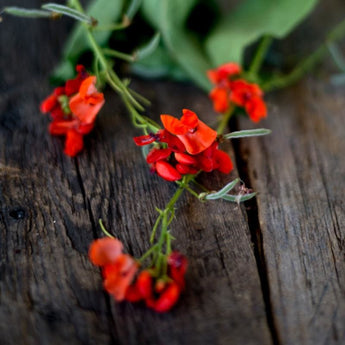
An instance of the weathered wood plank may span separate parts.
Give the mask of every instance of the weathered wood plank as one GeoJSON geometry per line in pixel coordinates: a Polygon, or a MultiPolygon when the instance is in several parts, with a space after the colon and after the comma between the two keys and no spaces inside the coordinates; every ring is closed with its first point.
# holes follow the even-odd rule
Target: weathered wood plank
{"type": "MultiPolygon", "coordinates": [[[[271,95],[268,100],[271,104],[269,117],[262,125],[272,129],[272,135],[265,138],[245,140],[240,145],[252,185],[259,193],[257,199],[260,224],[272,312],[278,335],[281,344],[345,344],[345,338],[345,219],[344,215],[345,141],[344,133],[345,123],[345,115],[344,86],[333,87],[326,79],[309,78],[287,91],[271,95]]],[[[247,121],[241,121],[241,127],[245,128],[249,125],[247,121]]],[[[345,5],[338,2],[339,8],[345,5]]]]}
{"type": "MultiPolygon", "coordinates": [[[[138,148],[133,145],[131,137],[137,133],[130,125],[125,110],[112,92],[106,94],[107,101],[93,133],[86,138],[86,149],[77,159],[70,159],[62,154],[63,140],[50,137],[46,129],[48,120],[38,113],[38,102],[51,91],[44,77],[58,59],[58,53],[66,31],[63,23],[48,24],[44,21],[29,21],[6,17],[6,29],[11,35],[0,34],[0,46],[7,48],[1,52],[0,67],[0,165],[0,334],[1,344],[124,344],[271,344],[262,295],[245,213],[240,206],[224,203],[201,204],[187,194],[179,203],[178,217],[172,226],[177,238],[175,247],[189,256],[190,267],[187,277],[187,289],[177,307],[168,315],[158,315],[140,305],[116,304],[102,291],[100,272],[90,264],[87,258],[87,249],[93,238],[101,236],[96,220],[101,217],[110,230],[122,240],[130,254],[139,255],[147,248],[149,232],[155,217],[154,206],[162,207],[174,190],[174,185],[151,176],[138,148]]],[[[154,101],[151,112],[156,116],[161,112],[178,114],[183,107],[191,107],[205,119],[208,113],[212,114],[210,103],[204,95],[191,86],[166,83],[137,82],[135,87],[154,101]]],[[[222,185],[227,178],[217,176],[206,183],[222,185]]],[[[39,2],[32,1],[33,6],[39,2]]]]}
{"type": "MultiPolygon", "coordinates": [[[[257,198],[260,224],[272,312],[279,339],[281,344],[345,344],[345,225],[343,193],[344,189],[345,167],[344,155],[345,149],[345,117],[344,86],[333,87],[327,79],[318,79],[314,77],[308,79],[287,91],[274,94],[268,99],[271,104],[269,118],[262,124],[274,131],[269,137],[244,141],[240,145],[252,185],[259,193],[257,198]]],[[[320,30],[320,19],[327,28],[340,20],[345,9],[344,2],[336,0],[322,3],[311,19],[296,36],[310,37],[313,45],[319,37],[312,38],[312,34],[320,30]]],[[[248,128],[248,122],[242,121],[241,127],[248,128]]]]}

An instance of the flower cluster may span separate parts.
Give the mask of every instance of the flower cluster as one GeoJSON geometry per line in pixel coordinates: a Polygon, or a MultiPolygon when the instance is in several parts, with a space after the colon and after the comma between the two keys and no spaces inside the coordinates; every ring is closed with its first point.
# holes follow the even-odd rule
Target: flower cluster
{"type": "Polygon", "coordinates": [[[246,80],[238,78],[241,72],[241,67],[234,63],[226,63],[213,70],[208,70],[208,77],[215,86],[211,91],[209,95],[213,102],[215,111],[222,113],[225,113],[230,110],[231,106],[234,105],[244,108],[253,122],[257,122],[266,117],[267,115],[267,109],[265,103],[262,98],[263,96],[263,92],[257,84],[247,82],[246,80]]]}
{"type": "Polygon", "coordinates": [[[167,268],[167,274],[157,274],[155,268],[142,270],[138,274],[139,264],[134,258],[127,254],[122,254],[123,246],[118,239],[107,237],[95,240],[90,246],[89,255],[91,262],[95,265],[101,267],[104,281],[104,287],[107,292],[113,296],[116,301],[121,301],[126,300],[132,302],[144,301],[148,307],[158,312],[165,312],[171,309],[176,303],[185,286],[184,276],[187,268],[187,259],[181,254],[177,252],[173,252],[166,258],[167,268]]]}
{"type": "Polygon", "coordinates": [[[183,175],[190,174],[195,174],[201,171],[209,172],[217,170],[223,173],[229,173],[233,167],[230,157],[225,152],[218,149],[217,132],[212,129],[202,122],[194,112],[187,109],[183,109],[183,115],[180,120],[170,115],[161,114],[161,118],[164,128],[156,133],[140,136],[134,138],[135,143],[140,146],[146,145],[154,143],[160,143],[150,151],[146,158],[147,163],[151,166],[151,170],[156,172],[160,176],[166,180],[171,181],[176,181],[181,179],[183,175]]]}
{"type": "Polygon", "coordinates": [[[76,68],[78,74],[76,78],[67,81],[64,86],[58,87],[41,103],[40,109],[42,113],[46,113],[50,112],[52,121],[48,129],[52,135],[65,135],[66,139],[64,152],[70,156],[74,156],[83,149],[83,136],[92,130],[97,115],[104,103],[104,98],[103,93],[98,92],[95,86],[97,77],[88,75],[83,65],[78,65],[76,68]]]}

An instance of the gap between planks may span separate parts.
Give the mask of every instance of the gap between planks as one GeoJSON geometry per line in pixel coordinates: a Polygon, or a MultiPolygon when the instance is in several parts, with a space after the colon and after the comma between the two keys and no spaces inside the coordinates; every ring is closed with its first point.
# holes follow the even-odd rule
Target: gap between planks
{"type": "MultiPolygon", "coordinates": [[[[282,343],[275,320],[271,299],[270,287],[268,273],[263,244],[263,239],[258,213],[258,204],[255,196],[254,198],[245,202],[245,209],[247,216],[249,229],[252,243],[253,243],[253,250],[258,272],[265,309],[267,322],[273,345],[281,345],[282,343]]],[[[239,176],[248,188],[253,185],[248,170],[248,166],[247,155],[244,154],[242,145],[241,144],[241,139],[232,141],[232,144],[239,176]]],[[[238,121],[235,120],[231,122],[231,127],[235,131],[241,130],[238,121]]]]}

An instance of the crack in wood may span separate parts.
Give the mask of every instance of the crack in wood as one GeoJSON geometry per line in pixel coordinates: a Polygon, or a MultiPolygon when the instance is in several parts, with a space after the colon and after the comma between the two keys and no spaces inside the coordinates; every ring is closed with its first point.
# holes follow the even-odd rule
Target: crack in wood
{"type": "MultiPolygon", "coordinates": [[[[265,306],[266,317],[272,340],[274,345],[281,345],[282,343],[276,324],[271,298],[269,279],[263,244],[263,239],[258,213],[258,204],[256,198],[254,198],[245,202],[245,207],[250,234],[256,263],[261,286],[262,295],[265,306]]],[[[252,185],[250,175],[248,172],[248,155],[245,156],[241,144],[241,140],[234,140],[232,143],[234,151],[236,163],[240,178],[244,181],[245,185],[250,187],[252,185]]],[[[238,123],[234,121],[231,124],[231,128],[235,131],[240,130],[238,123]]]]}

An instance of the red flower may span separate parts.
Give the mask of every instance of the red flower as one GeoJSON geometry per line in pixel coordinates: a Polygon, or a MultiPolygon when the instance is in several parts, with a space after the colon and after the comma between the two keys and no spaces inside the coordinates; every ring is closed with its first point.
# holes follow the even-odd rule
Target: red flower
{"type": "Polygon", "coordinates": [[[209,96],[213,102],[214,110],[217,112],[221,113],[225,113],[230,107],[230,102],[229,91],[228,87],[223,87],[219,86],[221,87],[216,87],[212,89],[209,95],[209,96]]]}
{"type": "Polygon", "coordinates": [[[163,290],[159,295],[160,296],[156,299],[152,298],[153,299],[147,299],[146,301],[146,305],[151,308],[157,312],[161,312],[161,313],[169,311],[176,303],[178,301],[180,294],[181,290],[178,285],[178,284],[173,281],[171,282],[166,284],[166,286],[163,290]]]}
{"type": "Polygon", "coordinates": [[[105,290],[113,296],[116,301],[121,301],[125,299],[126,293],[128,288],[132,282],[136,273],[138,269],[138,265],[134,259],[129,255],[125,254],[121,254],[113,264],[106,265],[103,270],[104,282],[104,286],[105,290]]]}
{"type": "Polygon", "coordinates": [[[132,282],[138,269],[138,265],[134,259],[129,255],[122,253],[123,245],[119,240],[112,238],[102,238],[94,241],[91,245],[89,251],[89,258],[93,264],[102,267],[102,271],[104,279],[104,289],[114,296],[115,300],[120,301],[124,299],[128,288],[132,282]]]}
{"type": "Polygon", "coordinates": [[[53,93],[42,102],[40,108],[41,112],[45,113],[50,112],[53,120],[48,129],[52,135],[65,135],[66,139],[64,152],[70,156],[74,156],[82,150],[83,146],[83,135],[88,134],[93,128],[95,119],[104,102],[104,97],[102,93],[98,92],[95,86],[96,81],[96,77],[88,75],[83,66],[79,65],[76,67],[78,74],[76,78],[66,82],[65,86],[56,88],[53,93]]]}
{"type": "Polygon", "coordinates": [[[182,177],[180,173],[170,164],[167,162],[163,160],[160,160],[156,162],[155,167],[157,174],[161,177],[168,181],[176,181],[181,179],[182,177]]]}
{"type": "Polygon", "coordinates": [[[118,256],[122,253],[123,247],[122,243],[118,240],[110,237],[107,237],[93,241],[89,249],[89,257],[92,263],[97,266],[104,266],[108,264],[113,264],[117,260],[118,256]]]}
{"type": "Polygon", "coordinates": [[[229,173],[232,169],[232,163],[229,157],[225,152],[218,150],[218,144],[216,141],[217,133],[198,119],[197,115],[190,110],[184,109],[183,114],[180,120],[169,115],[160,115],[165,129],[159,131],[155,134],[149,134],[134,138],[135,143],[140,146],[146,145],[155,142],[165,143],[168,148],[153,148],[148,154],[146,159],[152,171],[156,172],[159,176],[169,181],[176,181],[181,179],[183,175],[190,174],[196,174],[199,170],[210,172],[214,170],[218,170],[224,173],[229,173]]]}
{"type": "Polygon", "coordinates": [[[214,130],[209,127],[204,123],[198,119],[197,115],[192,111],[187,109],[183,109],[183,115],[180,120],[169,115],[161,115],[161,120],[166,130],[172,134],[176,135],[184,145],[188,153],[194,155],[199,153],[208,148],[215,140],[218,134],[214,130]]]}
{"type": "Polygon", "coordinates": [[[226,84],[231,77],[235,75],[237,75],[241,73],[241,68],[238,64],[230,62],[231,63],[226,63],[222,65],[215,69],[207,71],[207,74],[209,78],[213,84],[226,84]]]}
{"type": "Polygon", "coordinates": [[[143,299],[148,307],[158,312],[165,312],[171,309],[176,303],[185,286],[184,276],[187,269],[187,258],[178,252],[172,252],[167,259],[168,269],[168,276],[154,278],[153,273],[149,270],[143,270],[138,276],[135,282],[127,288],[125,299],[132,302],[137,302],[143,299]]]}
{"type": "Polygon", "coordinates": [[[242,79],[238,79],[234,80],[234,78],[242,72],[240,68],[237,64],[229,63],[220,66],[217,69],[208,71],[208,78],[216,85],[211,91],[209,95],[213,103],[215,111],[222,113],[228,112],[232,104],[242,107],[244,107],[250,118],[253,122],[257,122],[268,115],[265,103],[262,98],[263,96],[263,92],[257,84],[249,83],[242,79]]]}
{"type": "Polygon", "coordinates": [[[169,255],[168,259],[169,275],[178,285],[181,289],[184,289],[185,285],[184,276],[186,272],[188,264],[187,259],[185,256],[178,252],[173,252],[169,255]]]}
{"type": "Polygon", "coordinates": [[[230,88],[232,92],[230,97],[231,101],[237,105],[244,107],[252,121],[257,122],[261,119],[267,117],[267,111],[266,106],[262,99],[263,93],[258,85],[249,83],[244,80],[241,79],[231,82],[230,88]]]}

